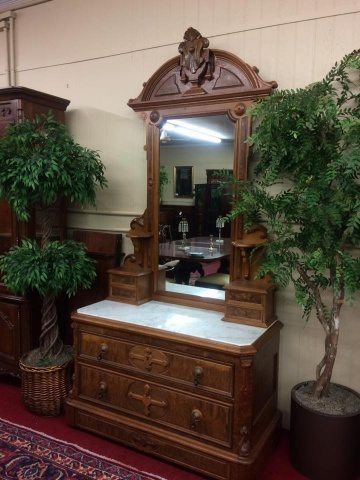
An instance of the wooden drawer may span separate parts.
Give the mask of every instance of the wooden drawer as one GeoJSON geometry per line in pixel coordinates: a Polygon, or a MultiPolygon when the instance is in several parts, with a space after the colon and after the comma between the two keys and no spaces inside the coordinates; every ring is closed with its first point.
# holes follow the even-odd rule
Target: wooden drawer
{"type": "Polygon", "coordinates": [[[201,455],[190,445],[184,445],[184,441],[180,444],[173,441],[169,442],[166,438],[160,437],[145,429],[141,431],[127,425],[121,423],[121,418],[114,422],[101,412],[103,416],[99,417],[96,412],[90,414],[80,409],[76,412],[76,425],[93,433],[103,435],[117,441],[124,443],[132,448],[160,457],[168,461],[174,462],[182,468],[191,468],[201,473],[204,473],[219,480],[228,480],[230,477],[230,468],[228,463],[222,458],[217,458],[210,453],[206,454],[202,451],[201,455]]]}
{"type": "Polygon", "coordinates": [[[151,285],[152,273],[150,270],[142,272],[137,272],[122,270],[120,267],[118,268],[108,270],[109,278],[109,294],[108,298],[115,300],[138,305],[148,301],[151,297],[151,285]]]}
{"type": "Polygon", "coordinates": [[[78,348],[80,358],[95,360],[100,365],[114,368],[123,367],[153,374],[157,376],[179,381],[185,386],[195,386],[202,391],[216,392],[232,398],[233,392],[233,365],[220,363],[174,353],[143,344],[135,344],[124,342],[120,340],[81,331],[80,336],[80,341],[78,348]]]}
{"type": "Polygon", "coordinates": [[[118,275],[110,274],[110,280],[113,286],[130,286],[134,287],[136,283],[137,277],[133,276],[125,275],[118,275]]]}
{"type": "Polygon", "coordinates": [[[275,285],[269,284],[264,284],[254,281],[237,280],[227,284],[225,288],[226,292],[226,303],[225,320],[232,322],[248,324],[262,327],[270,325],[276,319],[275,314],[275,302],[274,304],[275,285]]]}
{"type": "Polygon", "coordinates": [[[182,392],[163,387],[154,383],[142,381],[133,377],[118,374],[84,365],[78,365],[77,377],[79,384],[79,397],[103,405],[107,405],[126,414],[132,414],[138,417],[145,418],[152,422],[219,443],[226,446],[230,446],[232,411],[232,406],[217,403],[212,400],[206,400],[199,397],[193,397],[182,392]]]}

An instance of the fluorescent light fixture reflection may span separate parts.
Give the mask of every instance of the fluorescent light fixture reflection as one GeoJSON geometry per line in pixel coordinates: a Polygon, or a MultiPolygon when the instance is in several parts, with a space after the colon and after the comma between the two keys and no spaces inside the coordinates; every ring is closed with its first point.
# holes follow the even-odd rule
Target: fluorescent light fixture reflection
{"type": "Polygon", "coordinates": [[[175,132],[183,135],[188,137],[195,138],[201,140],[218,144],[221,143],[221,134],[217,132],[201,127],[195,126],[184,121],[180,120],[169,120],[162,126],[163,130],[171,132],[175,132]]]}

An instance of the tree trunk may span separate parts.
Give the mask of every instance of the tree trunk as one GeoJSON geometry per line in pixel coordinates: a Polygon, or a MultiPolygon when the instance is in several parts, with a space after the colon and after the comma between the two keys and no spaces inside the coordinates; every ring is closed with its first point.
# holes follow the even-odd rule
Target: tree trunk
{"type": "Polygon", "coordinates": [[[42,316],[41,323],[41,332],[39,340],[39,345],[42,358],[49,357],[56,357],[62,353],[64,346],[59,334],[59,330],[57,318],[57,312],[55,302],[55,297],[52,295],[48,295],[43,298],[43,303],[41,311],[42,316]]]}
{"type": "MultiPolygon", "coordinates": [[[[50,293],[44,296],[41,312],[42,317],[41,320],[41,332],[39,342],[40,351],[42,359],[49,357],[55,357],[61,354],[64,348],[62,340],[60,339],[57,315],[57,311],[55,301],[55,296],[50,293]]],[[[49,208],[44,208],[43,211],[44,216],[42,224],[41,235],[41,247],[45,248],[51,237],[52,230],[51,217],[49,208]]]]}
{"type": "Polygon", "coordinates": [[[333,318],[331,319],[329,331],[326,333],[325,344],[325,352],[324,356],[317,369],[317,376],[313,391],[315,398],[319,398],[323,395],[326,395],[331,378],[335,361],[337,350],[339,335],[339,321],[338,317],[333,314],[333,318]]]}

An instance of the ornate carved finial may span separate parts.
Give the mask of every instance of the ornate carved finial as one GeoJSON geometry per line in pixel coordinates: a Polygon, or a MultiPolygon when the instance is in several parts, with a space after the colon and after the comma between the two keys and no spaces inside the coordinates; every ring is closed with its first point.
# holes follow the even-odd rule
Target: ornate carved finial
{"type": "Polygon", "coordinates": [[[234,110],[235,115],[239,117],[244,114],[246,110],[246,106],[245,104],[240,102],[235,105],[234,110]]]}
{"type": "Polygon", "coordinates": [[[248,427],[245,425],[243,425],[240,430],[240,436],[241,434],[240,441],[240,450],[241,454],[245,456],[249,455],[250,451],[250,437],[249,432],[250,434],[248,427]]]}
{"type": "Polygon", "coordinates": [[[180,78],[183,83],[192,82],[192,87],[199,87],[204,78],[211,80],[214,68],[214,54],[207,48],[209,45],[209,40],[201,35],[196,29],[189,27],[184,34],[184,41],[179,44],[178,50],[180,54],[180,78]]]}
{"type": "Polygon", "coordinates": [[[153,123],[157,123],[160,118],[160,115],[158,111],[152,111],[150,114],[150,121],[153,123]]]}

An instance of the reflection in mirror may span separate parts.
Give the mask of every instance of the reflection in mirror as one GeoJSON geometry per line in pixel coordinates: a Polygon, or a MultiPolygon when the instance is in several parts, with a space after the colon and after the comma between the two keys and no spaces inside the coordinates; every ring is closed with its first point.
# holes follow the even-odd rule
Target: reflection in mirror
{"type": "Polygon", "coordinates": [[[174,188],[175,186],[174,195],[176,197],[193,197],[193,166],[174,166],[174,188]]]}
{"type": "Polygon", "coordinates": [[[219,188],[221,179],[220,171],[226,170],[230,174],[233,169],[234,147],[234,124],[227,115],[212,115],[182,119],[168,119],[161,129],[160,142],[160,160],[161,170],[167,172],[168,182],[163,188],[159,216],[159,264],[163,266],[159,280],[159,288],[171,292],[184,293],[209,298],[225,299],[224,287],[229,281],[230,247],[230,224],[223,221],[223,216],[229,213],[231,197],[219,188]],[[191,190],[187,189],[188,195],[179,194],[180,178],[193,181],[191,190]],[[185,235],[182,227],[185,221],[187,226],[185,235]]]}

